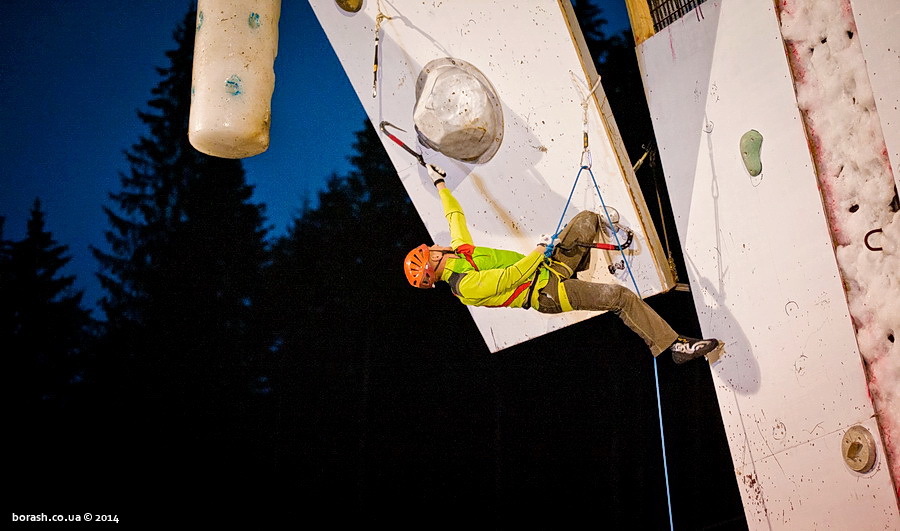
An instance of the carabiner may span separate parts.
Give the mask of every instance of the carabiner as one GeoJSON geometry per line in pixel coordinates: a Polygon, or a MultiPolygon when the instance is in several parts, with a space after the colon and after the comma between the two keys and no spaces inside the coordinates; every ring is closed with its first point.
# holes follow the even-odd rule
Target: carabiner
{"type": "Polygon", "coordinates": [[[585,149],[582,153],[580,164],[581,164],[581,168],[590,170],[592,166],[592,158],[590,150],[585,149]],[[585,163],[585,159],[587,159],[587,163],[585,163]]]}

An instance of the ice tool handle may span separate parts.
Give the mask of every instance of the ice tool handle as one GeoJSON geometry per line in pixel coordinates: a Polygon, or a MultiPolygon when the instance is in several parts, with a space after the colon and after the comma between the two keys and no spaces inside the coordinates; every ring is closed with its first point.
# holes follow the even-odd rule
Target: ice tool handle
{"type": "Polygon", "coordinates": [[[396,136],[387,130],[387,126],[403,132],[406,131],[386,121],[382,121],[379,126],[379,129],[391,139],[395,143],[406,151],[411,155],[415,157],[419,164],[426,168],[430,168],[439,174],[443,177],[446,177],[446,172],[433,164],[426,163],[422,155],[412,149],[396,136]]]}

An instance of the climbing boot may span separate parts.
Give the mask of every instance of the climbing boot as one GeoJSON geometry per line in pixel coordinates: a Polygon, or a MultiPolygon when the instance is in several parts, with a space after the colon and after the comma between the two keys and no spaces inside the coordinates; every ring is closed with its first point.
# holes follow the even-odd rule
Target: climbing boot
{"type": "Polygon", "coordinates": [[[723,346],[722,342],[716,339],[697,339],[681,336],[680,335],[669,348],[671,350],[673,359],[676,364],[681,364],[696,358],[713,354],[717,355],[723,346]]]}

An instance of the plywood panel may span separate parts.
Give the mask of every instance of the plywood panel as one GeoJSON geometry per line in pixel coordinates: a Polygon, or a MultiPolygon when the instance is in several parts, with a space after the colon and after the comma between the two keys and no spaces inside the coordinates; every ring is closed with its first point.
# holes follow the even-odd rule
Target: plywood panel
{"type": "MultiPolygon", "coordinates": [[[[747,508],[748,526],[752,529],[864,529],[868,530],[897,529],[890,525],[897,521],[894,507],[884,502],[893,496],[889,483],[882,480],[890,474],[885,460],[879,460],[871,471],[864,474],[854,472],[833,456],[840,455],[844,429],[831,432],[822,432],[807,444],[787,448],[778,452],[767,454],[753,462],[744,463],[736,470],[739,482],[751,501],[747,508]]],[[[877,437],[877,427],[872,419],[861,424],[877,437]]]]}
{"type": "MultiPolygon", "coordinates": [[[[464,206],[476,245],[529,252],[542,234],[554,232],[582,161],[583,99],[597,77],[588,58],[586,64],[581,38],[568,1],[531,0],[515,4],[475,2],[366,1],[358,13],[343,12],[333,0],[311,0],[311,4],[371,121],[377,126],[384,119],[408,131],[398,135],[424,153],[425,159],[448,171],[447,184],[464,206]],[[502,103],[504,119],[504,140],[495,156],[484,164],[463,163],[416,145],[413,120],[416,81],[424,64],[443,57],[462,59],[477,67],[493,84],[502,103]],[[381,24],[377,95],[373,97],[373,62],[375,27],[379,12],[386,16],[381,24]]],[[[673,288],[671,275],[601,89],[588,102],[588,128],[593,162],[592,169],[600,185],[605,203],[618,209],[624,224],[635,230],[636,245],[628,257],[642,297],[673,288]]],[[[495,351],[592,316],[584,311],[550,317],[533,311],[472,308],[472,314],[490,350],[495,351]]],[[[392,163],[436,244],[450,243],[437,195],[424,169],[390,140],[383,138],[392,163]]],[[[581,178],[566,219],[583,209],[599,210],[600,204],[587,173],[581,178]]],[[[619,258],[594,251],[599,259],[589,278],[633,286],[626,269],[612,278],[601,262],[619,258]]],[[[399,275],[403,256],[397,257],[399,275]]]]}
{"type": "Polygon", "coordinates": [[[645,86],[694,298],[704,335],[719,337],[728,343],[726,356],[711,368],[750,528],[810,529],[829,527],[834,521],[858,522],[860,513],[869,514],[871,528],[897,528],[900,523],[889,474],[883,472],[862,477],[849,472],[832,440],[854,424],[874,425],[872,407],[822,205],[814,170],[772,2],[764,0],[706,1],[702,16],[686,16],[638,46],[645,86]],[[741,136],[751,129],[763,134],[762,173],[754,176],[745,168],[739,147],[741,136]]]}

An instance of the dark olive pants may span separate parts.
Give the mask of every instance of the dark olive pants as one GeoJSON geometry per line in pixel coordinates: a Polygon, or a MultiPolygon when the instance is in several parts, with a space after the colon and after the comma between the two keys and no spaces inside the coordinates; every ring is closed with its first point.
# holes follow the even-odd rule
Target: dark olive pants
{"type": "Polygon", "coordinates": [[[559,313],[563,311],[563,301],[566,296],[573,310],[610,311],[616,314],[625,324],[645,341],[653,356],[657,356],[674,342],[678,335],[654,310],[632,291],[618,284],[608,284],[583,281],[576,278],[577,273],[590,267],[590,248],[577,245],[583,243],[597,243],[601,226],[600,217],[595,212],[583,211],[576,215],[559,235],[559,242],[553,253],[552,269],[556,274],[551,273],[549,282],[539,293],[538,310],[543,313],[559,313]]]}

